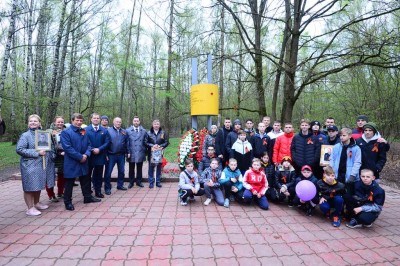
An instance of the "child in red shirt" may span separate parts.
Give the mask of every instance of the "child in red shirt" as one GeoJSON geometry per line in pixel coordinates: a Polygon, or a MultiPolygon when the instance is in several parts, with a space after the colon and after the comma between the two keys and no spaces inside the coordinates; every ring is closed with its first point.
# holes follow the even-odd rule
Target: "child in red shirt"
{"type": "Polygon", "coordinates": [[[264,210],[268,210],[269,206],[267,199],[265,194],[268,188],[268,182],[264,171],[261,167],[261,161],[257,158],[252,159],[252,167],[248,170],[246,172],[244,176],[243,185],[245,189],[243,196],[244,202],[249,203],[253,200],[257,201],[260,208],[264,210]]]}

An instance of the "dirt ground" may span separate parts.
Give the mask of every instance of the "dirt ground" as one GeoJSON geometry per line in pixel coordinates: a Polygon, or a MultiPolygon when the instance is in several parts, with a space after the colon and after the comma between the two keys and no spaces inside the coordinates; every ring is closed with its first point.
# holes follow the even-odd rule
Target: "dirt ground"
{"type": "Polygon", "coordinates": [[[387,155],[387,161],[385,166],[381,174],[382,182],[384,184],[394,188],[400,188],[400,182],[399,178],[400,170],[400,143],[391,143],[391,146],[389,151],[387,155]]]}

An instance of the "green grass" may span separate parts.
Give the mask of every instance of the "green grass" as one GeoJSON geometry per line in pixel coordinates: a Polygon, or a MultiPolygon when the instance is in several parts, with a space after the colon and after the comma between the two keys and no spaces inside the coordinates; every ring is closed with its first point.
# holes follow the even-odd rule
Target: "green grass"
{"type": "Polygon", "coordinates": [[[16,152],[16,146],[11,144],[11,142],[0,142],[0,169],[3,169],[9,167],[18,166],[20,157],[16,152]]]}
{"type": "Polygon", "coordinates": [[[170,138],[169,140],[170,144],[169,145],[165,150],[164,155],[168,162],[171,163],[176,162],[176,161],[178,157],[177,155],[180,138],[170,138]]]}

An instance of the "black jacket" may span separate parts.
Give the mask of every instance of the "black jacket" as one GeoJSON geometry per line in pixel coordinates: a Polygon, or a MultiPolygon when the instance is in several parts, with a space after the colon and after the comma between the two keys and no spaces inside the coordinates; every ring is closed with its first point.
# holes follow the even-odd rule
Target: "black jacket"
{"type": "Polygon", "coordinates": [[[362,156],[362,164],[360,169],[369,169],[373,171],[376,178],[379,178],[379,174],[382,170],[387,160],[386,155],[386,151],[387,149],[386,144],[377,142],[377,139],[368,142],[362,137],[356,140],[356,144],[360,147],[362,156]]]}
{"type": "Polygon", "coordinates": [[[259,133],[255,133],[250,139],[250,142],[253,148],[254,157],[261,159],[262,156],[265,151],[267,152],[270,159],[270,162],[272,162],[272,151],[271,146],[272,148],[271,142],[272,142],[270,138],[265,132],[263,136],[262,135],[261,137],[259,133]]]}
{"type": "Polygon", "coordinates": [[[218,131],[216,137],[215,142],[216,156],[223,155],[225,160],[227,159],[229,155],[227,152],[225,147],[226,139],[228,135],[232,130],[232,128],[231,128],[228,130],[224,127],[218,131]]]}
{"type": "Polygon", "coordinates": [[[299,168],[305,165],[309,165],[313,168],[317,166],[319,161],[320,151],[320,145],[313,137],[312,131],[307,134],[308,135],[304,135],[300,131],[293,139],[291,145],[291,151],[292,159],[295,165],[299,168]]]}
{"type": "Polygon", "coordinates": [[[321,197],[327,200],[336,196],[339,195],[341,196],[345,194],[345,185],[342,183],[335,180],[334,184],[331,185],[331,184],[326,183],[324,179],[322,179],[317,182],[317,189],[320,197],[321,197]]]}

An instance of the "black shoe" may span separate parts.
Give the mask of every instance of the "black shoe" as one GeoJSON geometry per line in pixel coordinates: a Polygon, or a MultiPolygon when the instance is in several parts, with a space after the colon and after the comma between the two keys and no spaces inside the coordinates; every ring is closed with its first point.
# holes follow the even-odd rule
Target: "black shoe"
{"type": "Polygon", "coordinates": [[[288,203],[288,207],[293,207],[294,205],[292,200],[289,200],[288,203]]]}
{"type": "Polygon", "coordinates": [[[111,190],[106,190],[105,193],[107,195],[111,195],[111,190]]]}
{"type": "Polygon", "coordinates": [[[162,187],[161,183],[157,183],[156,186],[160,188],[162,187]]]}
{"type": "Polygon", "coordinates": [[[85,198],[84,200],[84,204],[91,203],[101,202],[101,199],[96,198],[92,196],[93,197],[85,198]]]}
{"type": "Polygon", "coordinates": [[[141,183],[137,183],[135,184],[139,187],[143,187],[145,186],[141,183]]]}
{"type": "Polygon", "coordinates": [[[100,193],[95,193],[95,197],[100,198],[104,198],[105,197],[104,194],[100,193]]]}
{"type": "Polygon", "coordinates": [[[117,187],[117,190],[121,190],[125,191],[128,189],[125,187],[117,187]]]}
{"type": "Polygon", "coordinates": [[[149,187],[150,189],[154,187],[154,184],[150,184],[149,187]]]}
{"type": "Polygon", "coordinates": [[[309,207],[306,212],[307,217],[308,216],[312,216],[314,212],[314,207],[309,207]]]}
{"type": "Polygon", "coordinates": [[[65,204],[65,206],[66,210],[73,211],[75,210],[74,205],[71,203],[67,203],[69,204],[65,204]]]}
{"type": "Polygon", "coordinates": [[[76,183],[74,183],[73,186],[78,186],[78,184],[76,183]]]}
{"type": "Polygon", "coordinates": [[[131,182],[128,186],[128,189],[130,189],[134,186],[133,182],[131,185],[131,182]]]}

